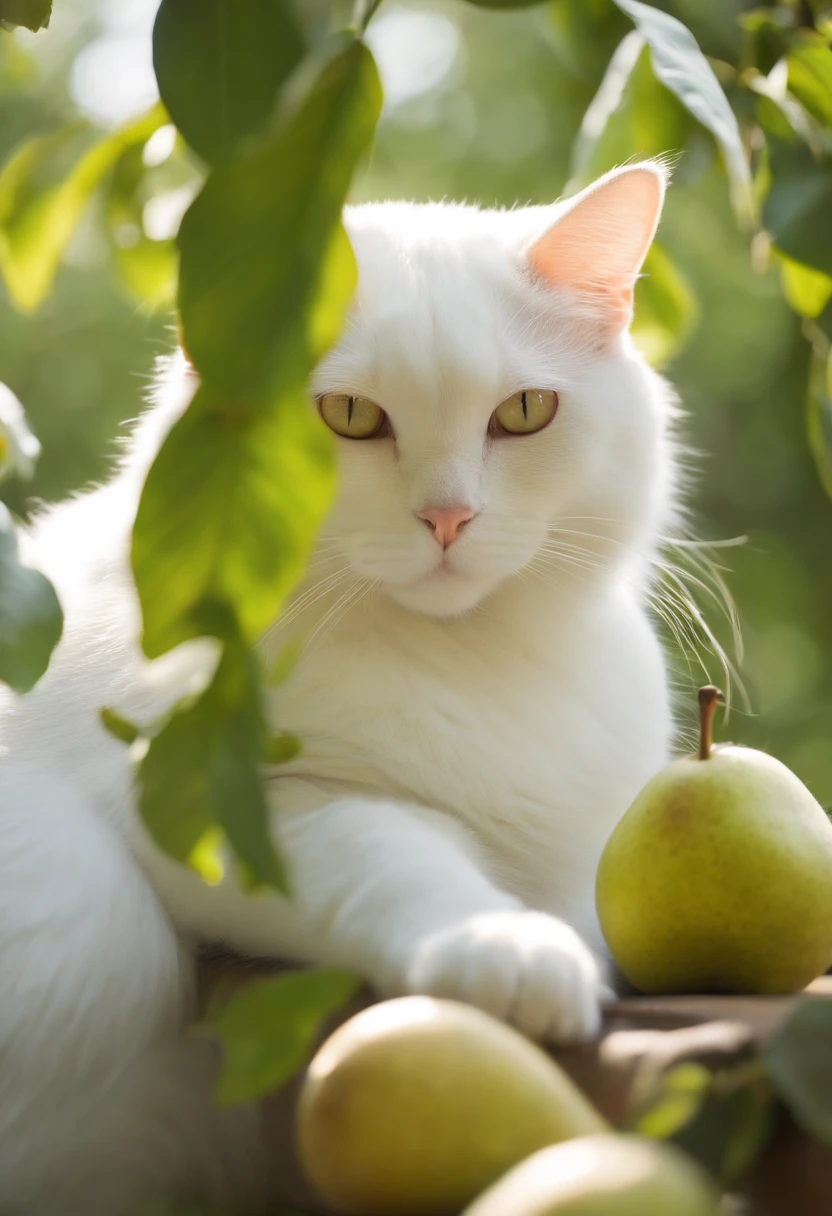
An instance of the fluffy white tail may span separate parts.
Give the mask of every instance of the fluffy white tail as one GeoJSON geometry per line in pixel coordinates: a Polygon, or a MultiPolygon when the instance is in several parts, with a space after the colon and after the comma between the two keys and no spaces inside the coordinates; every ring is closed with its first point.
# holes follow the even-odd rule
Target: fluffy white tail
{"type": "Polygon", "coordinates": [[[183,1032],[190,1006],[191,966],[156,898],[122,842],[64,782],[4,759],[0,776],[0,1195],[0,1211],[37,1216],[132,1216],[140,1200],[161,1195],[246,1203],[266,1176],[257,1117],[248,1109],[217,1110],[211,1099],[217,1063],[211,1042],[187,1038],[183,1032]]]}

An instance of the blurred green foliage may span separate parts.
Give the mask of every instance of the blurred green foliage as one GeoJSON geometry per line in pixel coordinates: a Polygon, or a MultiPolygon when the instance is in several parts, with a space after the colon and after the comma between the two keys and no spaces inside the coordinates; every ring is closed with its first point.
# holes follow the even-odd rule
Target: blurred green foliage
{"type": "MultiPolygon", "coordinates": [[[[795,769],[826,804],[832,802],[832,509],[824,492],[832,417],[824,343],[832,331],[830,113],[829,15],[821,2],[753,5],[742,0],[673,0],[655,5],[684,21],[707,56],[734,110],[756,173],[757,206],[783,253],[737,222],[718,146],[657,77],[658,67],[627,16],[612,0],[564,0],[506,11],[449,0],[383,0],[368,34],[388,95],[372,159],[354,187],[354,197],[469,198],[489,203],[542,202],[631,155],[680,152],[657,248],[639,286],[638,339],[678,386],[686,414],[680,426],[682,440],[695,452],[694,529],[709,540],[748,536],[743,546],[718,551],[743,624],[745,655],[742,670],[753,712],[736,705],[727,730],[732,737],[772,751],[795,769]],[[590,118],[605,103],[607,124],[593,131],[590,118]],[[610,80],[612,59],[621,76],[610,80]]],[[[22,399],[45,450],[32,484],[4,483],[3,496],[14,512],[25,513],[35,496],[53,500],[107,471],[122,424],[138,412],[154,359],[173,343],[171,292],[176,221],[202,179],[204,167],[172,132],[173,143],[122,148],[81,218],[50,290],[28,315],[6,299],[0,302],[0,375],[22,399]]],[[[63,160],[39,165],[40,181],[57,183],[107,133],[79,81],[97,46],[128,35],[104,0],[61,0],[46,34],[0,34],[0,159],[6,166],[28,136],[53,136],[72,122],[63,160]]],[[[307,42],[350,19],[347,5],[308,0],[294,9],[307,42]]],[[[730,630],[715,605],[704,604],[713,626],[730,647],[730,630]]],[[[699,674],[681,662],[679,686],[696,684],[699,674]]],[[[150,34],[138,21],[136,39],[150,34]]]]}
{"type": "Polygon", "coordinates": [[[253,1100],[276,1090],[298,1071],[309,1058],[319,1038],[321,1021],[340,1010],[356,993],[360,983],[354,975],[338,971],[316,970],[293,972],[251,981],[229,1001],[220,992],[206,1015],[206,1026],[219,1037],[225,1048],[225,1066],[217,1092],[218,1101],[229,1104],[253,1100]],[[281,1034],[275,1034],[275,1027],[281,1027],[281,1034]]]}
{"type": "Polygon", "coordinates": [[[31,30],[36,31],[48,25],[51,13],[52,0],[0,0],[0,21],[21,25],[31,30]]]}
{"type": "Polygon", "coordinates": [[[789,1014],[760,1045],[736,1039],[731,1050],[713,1058],[709,1067],[698,1061],[672,1063],[667,1069],[646,1057],[639,1066],[634,1088],[638,1100],[630,1121],[631,1129],[648,1138],[670,1140],[707,1168],[723,1185],[731,1189],[747,1181],[749,1169],[765,1150],[775,1133],[784,1110],[808,1137],[829,1148],[832,1141],[832,998],[817,996],[810,1000],[796,1002],[789,1014]]]}
{"type": "Polygon", "coordinates": [[[8,509],[0,502],[0,616],[3,626],[0,636],[0,677],[17,692],[24,693],[33,687],[46,669],[52,650],[59,640],[62,630],[62,615],[55,592],[48,580],[39,571],[29,568],[20,562],[15,531],[8,509]]]}

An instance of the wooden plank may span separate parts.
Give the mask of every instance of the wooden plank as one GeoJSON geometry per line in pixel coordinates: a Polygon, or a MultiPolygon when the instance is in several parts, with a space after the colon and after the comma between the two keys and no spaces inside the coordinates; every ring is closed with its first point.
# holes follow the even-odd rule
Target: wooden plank
{"type": "Polygon", "coordinates": [[[823,976],[815,981],[801,994],[777,996],[679,995],[654,997],[640,996],[627,996],[607,1008],[607,1021],[625,1022],[641,1028],[654,1027],[661,1029],[671,1029],[698,1024],[709,1021],[735,1021],[747,1026],[762,1039],[783,1022],[799,999],[815,996],[832,996],[832,976],[823,976]]]}

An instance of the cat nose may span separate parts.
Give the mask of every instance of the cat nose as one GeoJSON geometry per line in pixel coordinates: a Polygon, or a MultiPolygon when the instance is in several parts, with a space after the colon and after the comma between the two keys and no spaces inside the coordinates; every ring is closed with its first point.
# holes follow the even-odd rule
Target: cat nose
{"type": "Polygon", "coordinates": [[[476,512],[464,507],[452,507],[450,508],[432,508],[417,513],[417,517],[423,521],[432,531],[437,542],[446,548],[455,540],[464,526],[475,516],[476,512]]]}

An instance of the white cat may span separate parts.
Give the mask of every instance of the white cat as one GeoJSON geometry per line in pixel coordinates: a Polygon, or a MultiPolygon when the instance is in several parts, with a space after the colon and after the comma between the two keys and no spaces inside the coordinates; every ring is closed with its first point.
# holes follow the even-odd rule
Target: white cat
{"type": "Polygon", "coordinates": [[[604,841],[638,788],[668,758],[671,718],[663,656],[643,606],[657,540],[674,520],[669,392],[628,341],[633,286],[658,221],[665,183],[663,167],[647,162],[616,171],[576,198],[552,206],[499,212],[447,205],[378,204],[349,210],[346,219],[359,264],[359,290],[346,333],[315,375],[312,390],[329,425],[357,438],[339,438],[340,488],[304,584],[263,644],[271,653],[299,630],[309,638],[298,667],[274,697],[274,724],[300,735],[304,752],[290,765],[266,774],[276,834],[293,876],[295,899],[245,897],[230,880],[211,888],[154,849],[135,816],[127,751],[98,724],[102,704],[146,722],[175,702],[200,674],[205,648],[196,643],[150,666],[140,656],[138,611],[128,571],[128,542],[141,481],[159,440],[194,391],[194,378],[181,354],[171,361],[129,458],[111,483],[44,514],[26,540],[26,553],[56,584],[66,615],[65,634],[46,677],[28,697],[0,692],[0,1209],[18,1216],[111,1216],[132,1212],[140,1195],[177,1192],[237,1201],[265,1193],[268,1170],[254,1110],[211,1105],[216,1063],[211,1045],[181,1035],[190,1007],[193,940],[222,941],[247,954],[308,958],[357,970],[383,993],[426,992],[468,1000],[543,1040],[590,1036],[599,1025],[603,948],[593,907],[593,876],[604,841]]]}

